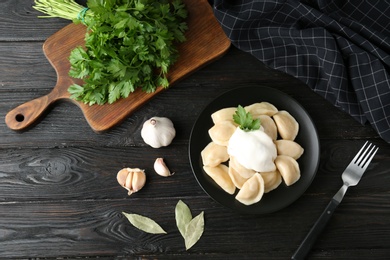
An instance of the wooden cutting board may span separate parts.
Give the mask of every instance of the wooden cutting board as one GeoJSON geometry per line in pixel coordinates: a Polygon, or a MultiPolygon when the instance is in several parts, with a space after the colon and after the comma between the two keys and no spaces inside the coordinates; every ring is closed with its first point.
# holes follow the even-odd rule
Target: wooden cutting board
{"type": "MultiPolygon", "coordinates": [[[[76,47],[84,44],[84,38],[86,27],[82,25],[70,24],[48,38],[43,45],[43,51],[49,61],[56,71],[57,77],[57,83],[53,89],[49,94],[22,104],[9,112],[6,116],[5,121],[8,127],[14,130],[23,130],[27,128],[37,121],[49,106],[53,105],[56,101],[61,100],[71,101],[79,106],[83,113],[88,123],[95,132],[103,132],[119,124],[128,116],[164,89],[160,87],[153,93],[148,94],[138,90],[131,94],[128,98],[119,100],[113,104],[97,105],[90,106],[80,102],[70,99],[70,95],[67,88],[74,83],[82,84],[82,81],[69,77],[68,73],[70,68],[70,64],[68,60],[71,51],[76,47]]],[[[218,22],[213,15],[212,9],[207,0],[183,0],[189,12],[187,23],[189,28],[186,34],[187,41],[178,46],[180,55],[179,59],[171,68],[168,77],[171,86],[175,83],[196,70],[220,57],[227,51],[230,46],[230,42],[224,33],[218,22]]]]}

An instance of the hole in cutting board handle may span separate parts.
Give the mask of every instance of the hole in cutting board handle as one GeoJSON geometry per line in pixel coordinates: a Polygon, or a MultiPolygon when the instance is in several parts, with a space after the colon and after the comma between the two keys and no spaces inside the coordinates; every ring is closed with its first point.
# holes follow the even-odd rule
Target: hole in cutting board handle
{"type": "Polygon", "coordinates": [[[23,114],[18,114],[15,116],[15,120],[18,122],[23,122],[25,118],[23,114]]]}

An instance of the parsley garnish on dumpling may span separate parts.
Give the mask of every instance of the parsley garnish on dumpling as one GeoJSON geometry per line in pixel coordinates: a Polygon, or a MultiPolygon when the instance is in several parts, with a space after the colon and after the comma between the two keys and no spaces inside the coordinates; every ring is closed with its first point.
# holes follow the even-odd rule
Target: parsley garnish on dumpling
{"type": "Polygon", "coordinates": [[[259,119],[253,119],[253,118],[251,114],[252,113],[246,112],[245,108],[240,105],[239,105],[233,117],[234,122],[239,125],[240,129],[246,131],[259,130],[261,124],[259,119]]]}

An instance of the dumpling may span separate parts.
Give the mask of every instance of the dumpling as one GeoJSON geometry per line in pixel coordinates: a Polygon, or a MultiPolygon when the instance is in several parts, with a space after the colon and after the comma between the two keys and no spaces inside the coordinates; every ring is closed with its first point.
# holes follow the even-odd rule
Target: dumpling
{"type": "Polygon", "coordinates": [[[277,138],[278,130],[277,132],[277,127],[274,121],[270,116],[266,115],[259,115],[261,116],[256,117],[260,119],[261,125],[263,127],[264,131],[272,140],[276,140],[277,138]]]}
{"type": "Polygon", "coordinates": [[[232,121],[226,120],[225,121],[221,121],[217,122],[214,126],[210,128],[208,132],[213,142],[219,145],[226,146],[227,146],[230,138],[233,134],[237,127],[234,125],[232,121]]]}
{"type": "Polygon", "coordinates": [[[255,170],[245,168],[245,167],[240,164],[234,156],[230,156],[229,167],[231,167],[235,169],[243,178],[247,179],[253,176],[256,172],[255,170]]]}
{"type": "Polygon", "coordinates": [[[229,108],[224,108],[217,111],[212,114],[211,117],[213,121],[214,124],[219,123],[217,122],[228,120],[233,121],[233,113],[234,115],[237,109],[238,108],[232,107],[227,107],[229,108]]]}
{"type": "Polygon", "coordinates": [[[236,188],[231,179],[228,173],[228,168],[225,164],[221,164],[215,167],[204,166],[203,168],[206,173],[225,191],[230,194],[234,194],[236,188]]]}
{"type": "Polygon", "coordinates": [[[289,140],[280,139],[275,141],[276,146],[278,155],[286,155],[291,157],[295,159],[296,160],[303,154],[304,150],[299,144],[293,141],[289,140]]]}
{"type": "Polygon", "coordinates": [[[230,177],[234,184],[237,188],[241,189],[244,184],[247,180],[249,178],[245,178],[240,175],[234,168],[230,166],[231,162],[230,160],[229,162],[229,167],[228,172],[230,177]]]}
{"type": "Polygon", "coordinates": [[[256,174],[246,181],[242,187],[242,188],[237,194],[235,198],[240,202],[246,205],[251,205],[260,201],[264,193],[264,181],[262,177],[259,173],[256,173],[256,174]]]}
{"type": "Polygon", "coordinates": [[[264,182],[264,193],[267,193],[277,188],[282,182],[282,178],[278,170],[270,172],[262,172],[260,173],[263,178],[264,182]]]}
{"type": "Polygon", "coordinates": [[[253,117],[255,117],[261,115],[265,115],[272,116],[278,112],[278,109],[272,104],[268,102],[262,102],[258,103],[255,103],[251,105],[245,107],[245,109],[246,111],[251,113],[253,117]]]}
{"type": "Polygon", "coordinates": [[[275,162],[276,166],[280,173],[286,185],[289,186],[293,184],[300,179],[301,173],[300,175],[300,170],[299,165],[296,160],[289,156],[284,155],[280,155],[276,157],[275,162]]]}
{"type": "Polygon", "coordinates": [[[227,152],[227,147],[218,145],[214,142],[210,142],[201,152],[201,156],[203,163],[203,165],[207,166],[214,167],[218,165],[223,162],[226,162],[229,158],[229,156],[227,152]]]}
{"type": "Polygon", "coordinates": [[[285,111],[280,111],[274,115],[273,114],[273,118],[275,122],[278,129],[279,135],[280,135],[282,139],[293,140],[295,139],[298,133],[299,129],[299,125],[297,121],[295,119],[289,112],[285,111]]]}

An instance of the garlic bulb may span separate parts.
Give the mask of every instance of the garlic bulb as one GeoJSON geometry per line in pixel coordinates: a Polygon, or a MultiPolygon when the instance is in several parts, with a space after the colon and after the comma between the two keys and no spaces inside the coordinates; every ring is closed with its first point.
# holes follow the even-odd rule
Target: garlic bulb
{"type": "Polygon", "coordinates": [[[145,184],[146,180],[146,176],[144,170],[142,170],[138,168],[124,168],[117,173],[117,180],[120,185],[124,188],[128,190],[128,195],[130,195],[135,192],[139,191],[145,184]]]}
{"type": "Polygon", "coordinates": [[[160,176],[167,177],[171,176],[175,173],[171,173],[169,169],[166,165],[163,159],[164,158],[157,158],[154,164],[154,169],[158,175],[159,174],[160,176]]]}
{"type": "Polygon", "coordinates": [[[141,131],[141,135],[145,143],[149,145],[154,148],[159,148],[163,146],[168,146],[172,141],[175,136],[176,132],[173,124],[171,120],[167,118],[163,117],[152,117],[144,123],[141,131]]]}

